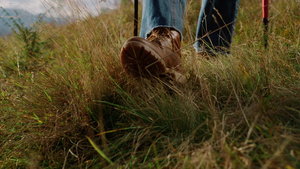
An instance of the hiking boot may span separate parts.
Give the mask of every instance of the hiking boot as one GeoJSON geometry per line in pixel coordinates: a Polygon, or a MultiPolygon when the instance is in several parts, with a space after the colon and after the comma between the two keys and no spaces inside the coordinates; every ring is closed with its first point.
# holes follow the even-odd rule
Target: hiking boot
{"type": "Polygon", "coordinates": [[[209,60],[218,58],[218,56],[230,54],[230,52],[229,48],[223,47],[217,46],[219,47],[215,47],[212,49],[207,49],[203,47],[203,48],[199,50],[197,48],[196,50],[196,54],[202,58],[209,60]]]}
{"type": "Polygon", "coordinates": [[[158,77],[163,77],[167,76],[173,79],[178,82],[182,83],[186,80],[182,74],[183,73],[181,61],[180,43],[180,33],[175,30],[171,30],[168,28],[157,28],[152,31],[150,36],[146,39],[139,37],[133,37],[127,40],[123,46],[121,52],[121,61],[123,68],[127,74],[133,75],[135,77],[149,77],[153,76],[158,77]]]}

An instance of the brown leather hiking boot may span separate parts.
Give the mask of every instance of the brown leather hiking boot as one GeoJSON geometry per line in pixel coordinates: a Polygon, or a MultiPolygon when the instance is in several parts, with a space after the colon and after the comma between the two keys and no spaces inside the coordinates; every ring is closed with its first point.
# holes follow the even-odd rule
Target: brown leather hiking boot
{"type": "Polygon", "coordinates": [[[121,62],[124,69],[126,73],[134,76],[135,77],[147,77],[152,76],[161,77],[166,76],[170,77],[176,81],[182,83],[186,80],[182,74],[183,72],[181,62],[180,43],[180,35],[177,31],[166,28],[158,28],[153,30],[150,36],[146,39],[139,37],[133,37],[127,40],[123,46],[121,52],[121,62]]]}

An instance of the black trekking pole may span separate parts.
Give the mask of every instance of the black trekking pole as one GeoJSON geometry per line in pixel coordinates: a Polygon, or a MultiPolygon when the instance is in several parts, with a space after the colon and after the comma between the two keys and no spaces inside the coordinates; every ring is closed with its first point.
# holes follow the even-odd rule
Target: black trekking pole
{"type": "Polygon", "coordinates": [[[134,36],[137,36],[138,32],[138,0],[134,0],[134,36]]]}

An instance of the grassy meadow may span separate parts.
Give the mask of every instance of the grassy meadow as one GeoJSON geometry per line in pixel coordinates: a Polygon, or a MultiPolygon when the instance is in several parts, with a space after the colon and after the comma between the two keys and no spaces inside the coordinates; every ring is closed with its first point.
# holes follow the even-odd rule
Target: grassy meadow
{"type": "Polygon", "coordinates": [[[121,9],[107,12],[97,17],[92,17],[66,25],[42,24],[28,28],[20,27],[18,32],[6,38],[0,38],[0,168],[177,168],[227,168],[300,169],[300,0],[271,0],[270,5],[270,19],[268,36],[269,44],[266,50],[263,44],[263,33],[261,1],[241,0],[231,54],[213,59],[207,60],[196,54],[192,46],[201,2],[190,0],[188,4],[185,22],[184,37],[182,44],[182,60],[187,82],[182,84],[156,79],[135,79],[125,74],[122,68],[119,56],[122,45],[133,33],[133,4],[122,4],[121,9]]]}

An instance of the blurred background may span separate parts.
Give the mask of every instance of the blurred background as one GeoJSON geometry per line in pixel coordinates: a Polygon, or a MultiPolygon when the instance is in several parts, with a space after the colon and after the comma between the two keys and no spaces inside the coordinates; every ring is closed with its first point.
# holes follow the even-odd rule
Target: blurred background
{"type": "Polygon", "coordinates": [[[12,24],[10,18],[19,19],[27,26],[34,24],[38,19],[41,14],[44,21],[59,24],[65,23],[72,20],[80,19],[92,16],[96,16],[103,12],[118,8],[122,2],[124,3],[131,0],[0,0],[0,36],[6,35],[12,33],[11,28],[6,24],[12,24]]]}

